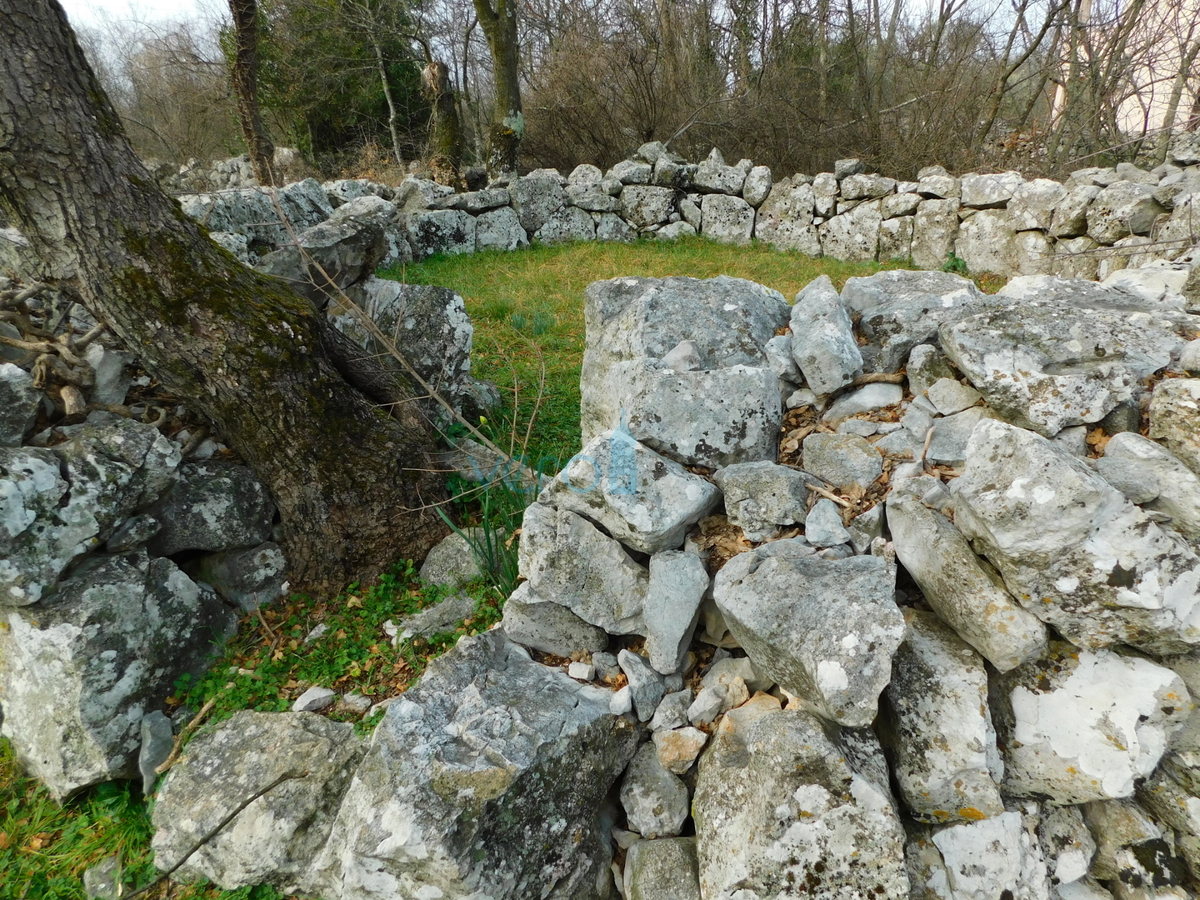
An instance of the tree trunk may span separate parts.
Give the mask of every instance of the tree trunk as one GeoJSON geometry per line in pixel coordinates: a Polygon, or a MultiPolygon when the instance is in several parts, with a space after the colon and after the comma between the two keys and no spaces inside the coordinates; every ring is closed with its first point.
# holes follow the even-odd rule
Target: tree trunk
{"type": "Polygon", "coordinates": [[[258,39],[257,0],[228,0],[234,24],[235,56],[231,72],[232,85],[237,102],[240,123],[244,140],[256,178],[262,186],[277,184],[273,163],[274,149],[273,144],[262,122],[257,95],[258,39]]]}
{"type": "Polygon", "coordinates": [[[118,117],[88,65],[56,0],[0,0],[0,15],[6,26],[0,36],[0,203],[29,240],[48,277],[111,328],[162,386],[212,422],[269,488],[282,514],[284,550],[292,566],[292,584],[300,589],[331,594],[353,579],[370,576],[400,558],[420,558],[444,530],[431,506],[443,499],[443,487],[428,460],[433,441],[406,405],[406,423],[390,418],[349,385],[335,366],[315,308],[279,281],[248,269],[218,247],[159,190],[128,144],[118,117]]]}
{"type": "Polygon", "coordinates": [[[430,144],[429,163],[434,179],[446,185],[461,189],[462,131],[454,95],[449,83],[449,70],[446,64],[440,61],[432,61],[425,66],[422,72],[422,88],[432,107],[432,115],[429,140],[430,144]]]}
{"type": "Polygon", "coordinates": [[[388,123],[394,158],[398,166],[403,166],[403,160],[400,148],[400,141],[398,125],[398,111],[388,77],[381,44],[378,38],[373,38],[373,45],[378,73],[380,77],[381,85],[389,111],[388,123]]]}
{"type": "Polygon", "coordinates": [[[525,126],[520,95],[518,25],[513,0],[495,0],[494,8],[491,0],[473,0],[475,11],[486,36],[493,61],[493,78],[495,85],[495,113],[488,140],[487,163],[488,175],[495,176],[517,172],[520,143],[523,137],[525,126]]]}

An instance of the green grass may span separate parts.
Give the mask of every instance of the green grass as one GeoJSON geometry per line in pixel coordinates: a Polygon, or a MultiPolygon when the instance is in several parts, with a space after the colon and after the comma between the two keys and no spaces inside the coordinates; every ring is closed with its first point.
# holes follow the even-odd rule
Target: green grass
{"type": "Polygon", "coordinates": [[[848,263],[779,251],[758,243],[745,248],[718,244],[698,236],[673,242],[589,243],[536,247],[516,252],[492,251],[460,256],[440,256],[383,271],[379,275],[410,283],[450,287],[463,297],[475,328],[471,373],[497,384],[510,402],[515,400],[516,414],[492,425],[492,434],[502,447],[524,452],[528,463],[552,474],[580,449],[579,412],[579,378],[584,342],[583,293],[590,282],[618,277],[683,275],[704,278],[726,275],[748,279],[779,290],[790,302],[801,288],[823,273],[840,289],[848,277],[867,275],[886,268],[903,268],[903,264],[848,263]],[[536,410],[527,446],[523,435],[536,410]],[[544,366],[545,387],[540,386],[544,366]]]}

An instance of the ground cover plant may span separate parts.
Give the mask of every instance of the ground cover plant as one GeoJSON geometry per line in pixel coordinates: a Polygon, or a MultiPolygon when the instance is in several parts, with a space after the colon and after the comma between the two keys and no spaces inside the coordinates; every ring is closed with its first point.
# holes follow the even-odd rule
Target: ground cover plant
{"type": "MultiPolygon", "coordinates": [[[[878,271],[882,266],[813,259],[760,246],[732,247],[697,238],[670,243],[584,244],[536,247],[526,251],[437,258],[380,273],[400,280],[451,287],[463,296],[476,329],[472,363],[474,375],[497,383],[504,398],[501,412],[479,425],[496,443],[553,475],[579,448],[579,374],[584,344],[583,291],[591,281],[627,275],[712,277],[721,274],[747,278],[780,290],[788,299],[816,276],[827,273],[839,288],[847,278],[878,271]]],[[[452,646],[461,635],[485,630],[499,620],[513,571],[500,570],[463,588],[475,599],[475,612],[449,633],[393,644],[386,624],[444,599],[447,590],[422,585],[411,562],[401,561],[373,585],[350,584],[337,598],[294,595],[246,617],[207,675],[179,683],[170,703],[184,720],[199,719],[195,734],[242,709],[285,711],[308,686],[318,685],[378,702],[403,692],[420,676],[429,660],[452,646]],[[325,626],[322,636],[308,640],[317,626],[325,626]]],[[[0,900],[83,900],[82,872],[109,856],[118,856],[129,892],[150,883],[156,875],[150,853],[149,801],[130,783],[98,785],[60,807],[39,784],[20,775],[7,743],[0,740],[0,900]]],[[[488,528],[484,543],[501,568],[516,546],[511,539],[529,497],[495,486],[486,492],[462,482],[450,484],[456,500],[446,512],[458,525],[488,528]]],[[[266,886],[223,892],[211,886],[166,882],[140,896],[184,900],[277,900],[281,895],[266,886]]],[[[323,711],[330,717],[355,723],[366,734],[379,719],[341,704],[323,711]]]]}

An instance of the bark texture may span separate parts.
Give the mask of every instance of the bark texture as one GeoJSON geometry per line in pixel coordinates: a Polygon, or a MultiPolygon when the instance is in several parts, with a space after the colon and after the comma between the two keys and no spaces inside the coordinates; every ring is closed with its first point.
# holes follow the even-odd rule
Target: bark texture
{"type": "Polygon", "coordinates": [[[29,240],[46,277],[75,296],[120,337],[164,387],[211,420],[271,490],[284,518],[284,549],[293,567],[293,585],[310,591],[333,592],[404,557],[419,559],[445,530],[430,504],[444,499],[441,478],[430,472],[431,435],[416,420],[413,404],[402,405],[404,424],[377,408],[343,378],[315,309],[280,281],[249,270],[219,248],[159,190],[129,146],[117,116],[90,69],[56,0],[0,0],[0,169],[0,202],[29,240]]]}
{"type": "Polygon", "coordinates": [[[434,179],[441,183],[461,189],[461,170],[463,139],[456,103],[449,79],[449,70],[446,64],[440,61],[431,61],[422,70],[422,88],[432,107],[432,116],[430,126],[430,144],[429,163],[434,179]]]}
{"type": "Polygon", "coordinates": [[[232,84],[237,101],[240,124],[255,176],[261,185],[273,185],[278,184],[274,170],[274,146],[262,122],[257,92],[258,48],[258,14],[256,0],[228,0],[234,26],[235,54],[231,72],[232,84]]]}
{"type": "Polygon", "coordinates": [[[493,78],[495,86],[495,115],[489,134],[487,156],[487,172],[493,177],[517,171],[520,144],[524,134],[524,125],[519,80],[519,58],[518,23],[514,0],[473,0],[475,11],[486,36],[493,61],[493,78]]]}

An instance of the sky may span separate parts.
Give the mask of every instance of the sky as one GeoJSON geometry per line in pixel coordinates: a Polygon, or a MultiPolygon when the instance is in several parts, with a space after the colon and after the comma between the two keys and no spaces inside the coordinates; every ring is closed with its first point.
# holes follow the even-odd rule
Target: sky
{"type": "Polygon", "coordinates": [[[73,26],[93,26],[99,24],[101,14],[106,12],[111,18],[122,19],[133,18],[150,21],[167,18],[191,18],[198,15],[202,7],[211,7],[212,3],[202,3],[197,0],[59,0],[66,11],[69,20],[73,26]]]}

